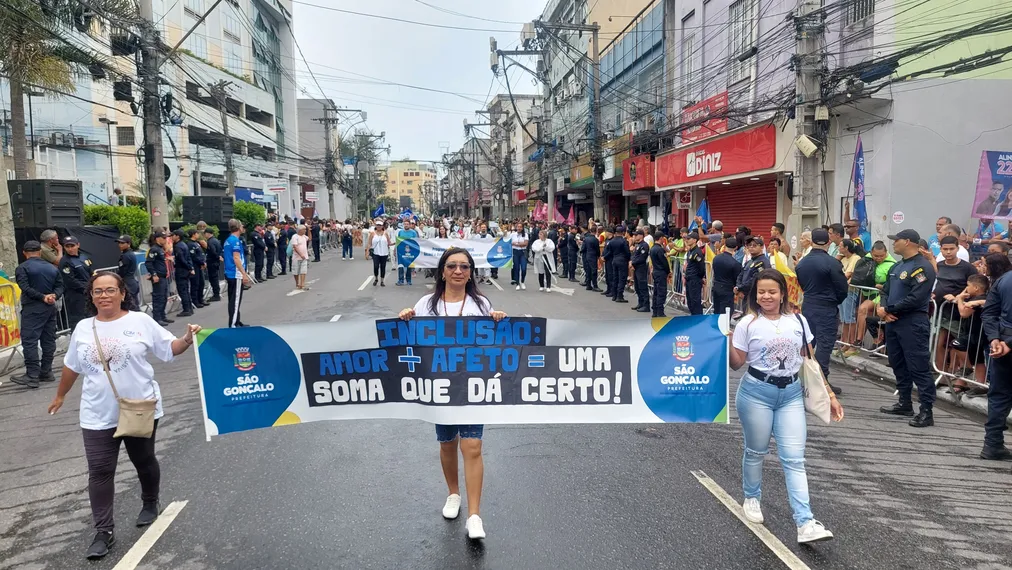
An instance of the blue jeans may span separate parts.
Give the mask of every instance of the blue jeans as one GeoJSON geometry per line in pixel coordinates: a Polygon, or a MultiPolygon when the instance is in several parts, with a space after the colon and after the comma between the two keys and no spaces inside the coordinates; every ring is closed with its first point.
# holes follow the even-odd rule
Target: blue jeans
{"type": "Polygon", "coordinates": [[[528,260],[526,250],[514,249],[513,252],[512,277],[512,281],[516,282],[517,284],[524,283],[526,279],[528,260]]]}
{"type": "Polygon", "coordinates": [[[353,257],[353,253],[352,240],[342,241],[342,259],[346,257],[353,257]]]}
{"type": "Polygon", "coordinates": [[[406,278],[406,283],[410,285],[412,282],[412,275],[413,269],[400,266],[398,268],[398,283],[404,283],[406,278]]]}
{"type": "Polygon", "coordinates": [[[778,455],[784,472],[787,491],[796,526],[800,527],[813,518],[810,506],[808,486],[804,458],[807,429],[801,382],[797,381],[783,389],[753,378],[746,373],[740,382],[736,397],[736,406],[744,434],[745,446],[743,458],[743,497],[761,499],[762,470],[764,458],[768,454],[771,435],[776,438],[778,455]]]}

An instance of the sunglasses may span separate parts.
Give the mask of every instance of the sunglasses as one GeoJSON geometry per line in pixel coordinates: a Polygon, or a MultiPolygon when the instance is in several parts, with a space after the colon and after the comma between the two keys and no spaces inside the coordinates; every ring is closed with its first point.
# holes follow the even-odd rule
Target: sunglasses
{"type": "Polygon", "coordinates": [[[471,265],[464,263],[450,263],[446,264],[445,268],[452,272],[456,272],[458,269],[462,272],[467,272],[471,270],[471,265]]]}

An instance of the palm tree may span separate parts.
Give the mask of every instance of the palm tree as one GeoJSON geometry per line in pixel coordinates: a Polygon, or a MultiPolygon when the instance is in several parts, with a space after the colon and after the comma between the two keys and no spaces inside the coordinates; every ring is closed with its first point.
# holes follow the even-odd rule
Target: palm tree
{"type": "Polygon", "coordinates": [[[90,66],[103,65],[102,57],[87,50],[71,39],[74,29],[82,33],[90,30],[96,18],[113,21],[120,25],[138,23],[137,13],[132,0],[3,0],[0,10],[0,74],[9,80],[11,100],[11,120],[15,173],[18,179],[28,178],[28,165],[26,149],[24,99],[25,88],[31,86],[55,92],[72,93],[75,89],[75,73],[90,66]]]}

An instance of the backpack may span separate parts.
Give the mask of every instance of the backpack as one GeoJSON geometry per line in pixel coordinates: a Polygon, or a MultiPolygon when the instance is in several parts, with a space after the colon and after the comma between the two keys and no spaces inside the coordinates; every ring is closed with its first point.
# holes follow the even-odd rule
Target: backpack
{"type": "Polygon", "coordinates": [[[861,287],[876,288],[875,277],[877,265],[875,261],[869,257],[864,257],[859,260],[855,266],[850,282],[851,285],[861,287]]]}

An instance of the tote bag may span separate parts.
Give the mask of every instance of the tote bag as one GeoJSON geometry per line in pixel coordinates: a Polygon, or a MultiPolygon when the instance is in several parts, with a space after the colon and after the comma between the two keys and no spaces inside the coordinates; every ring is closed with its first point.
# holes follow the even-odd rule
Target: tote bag
{"type": "MultiPolygon", "coordinates": [[[[804,348],[804,362],[799,372],[800,379],[803,391],[805,410],[827,425],[831,424],[831,402],[827,386],[819,363],[814,359],[810,344],[805,341],[804,348]]],[[[808,336],[802,317],[797,316],[803,332],[803,342],[808,336]]]]}

